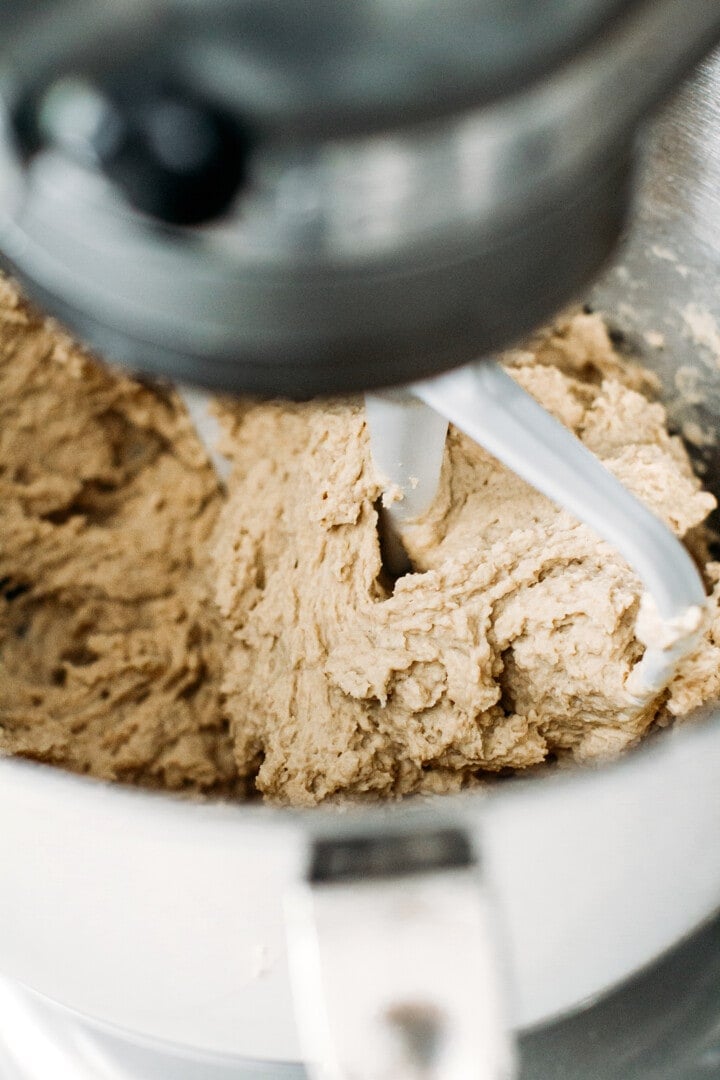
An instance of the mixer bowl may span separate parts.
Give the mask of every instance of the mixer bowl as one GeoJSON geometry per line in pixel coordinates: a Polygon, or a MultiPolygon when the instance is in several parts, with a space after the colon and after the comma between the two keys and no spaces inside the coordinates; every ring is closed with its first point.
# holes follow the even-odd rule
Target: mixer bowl
{"type": "MultiPolygon", "coordinates": [[[[657,735],[622,761],[605,768],[506,781],[484,793],[371,808],[294,813],[264,807],[188,801],[104,784],[17,760],[0,760],[0,974],[136,1043],[175,1044],[221,1071],[240,1059],[277,1063],[301,1060],[288,970],[284,899],[305,876],[317,836],[412,834],[442,826],[465,833],[480,856],[484,880],[498,913],[498,935],[508,977],[510,1024],[523,1029],[578,1007],[625,979],[698,927],[720,906],[720,712],[710,708],[701,718],[657,735]]],[[[710,60],[655,126],[644,152],[647,164],[633,229],[617,261],[589,300],[606,315],[621,346],[661,374],[672,423],[686,435],[708,486],[720,496],[720,457],[714,433],[720,428],[720,55],[710,60]]]]}

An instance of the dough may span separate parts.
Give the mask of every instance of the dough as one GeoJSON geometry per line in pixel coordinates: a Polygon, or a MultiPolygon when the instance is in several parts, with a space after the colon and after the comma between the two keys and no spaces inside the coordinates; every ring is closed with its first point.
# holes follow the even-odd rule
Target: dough
{"type": "MultiPolygon", "coordinates": [[[[526,768],[555,757],[588,763],[618,754],[638,741],[652,724],[684,713],[720,689],[716,623],[708,626],[703,647],[678,675],[669,693],[641,712],[625,689],[625,679],[642,651],[633,633],[641,590],[637,578],[614,550],[507,470],[466,437],[451,429],[439,496],[424,522],[415,527],[408,544],[415,571],[392,584],[383,575],[377,529],[381,488],[371,463],[363,411],[360,401],[304,405],[246,404],[225,407],[225,451],[235,463],[229,500],[222,513],[214,553],[217,604],[232,638],[224,681],[238,767],[271,799],[306,806],[340,793],[356,796],[455,791],[486,773],[526,768]]],[[[641,370],[620,364],[599,317],[579,314],[506,359],[515,378],[580,438],[636,494],[699,551],[698,528],[716,502],[700,488],[681,442],[667,433],[664,408],[638,392],[649,385],[641,370]]]]}
{"type": "Polygon", "coordinates": [[[179,400],[102,368],[21,302],[16,292],[0,279],[0,749],[100,777],[171,788],[237,790],[237,772],[219,698],[222,656],[220,634],[202,577],[208,540],[216,519],[220,496],[214,475],[179,400]]]}
{"type": "MultiPolygon", "coordinates": [[[[554,759],[600,760],[633,745],[652,724],[665,724],[720,693],[720,618],[715,594],[702,645],[656,704],[638,714],[623,684],[641,649],[633,636],[640,586],[619,555],[456,432],[450,433],[439,498],[409,539],[415,572],[391,583],[381,568],[377,506],[382,490],[371,464],[360,401],[289,405],[241,402],[219,408],[233,470],[226,499],[176,394],[146,386],[103,367],[32,310],[0,278],[0,749],[99,777],[179,790],[246,796],[258,790],[271,800],[307,806],[328,798],[358,798],[456,790],[489,775],[554,759]]],[[[706,561],[701,524],[715,501],[698,486],[681,443],[667,434],[662,406],[648,402],[649,376],[617,359],[599,318],[579,314],[506,358],[514,377],[569,426],[706,561]]],[[[717,582],[720,571],[709,563],[708,581],[717,582]]]]}

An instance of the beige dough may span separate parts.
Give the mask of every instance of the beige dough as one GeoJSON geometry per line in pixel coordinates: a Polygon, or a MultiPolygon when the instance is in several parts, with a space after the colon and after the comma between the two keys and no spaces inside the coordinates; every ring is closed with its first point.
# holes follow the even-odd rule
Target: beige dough
{"type": "Polygon", "coordinates": [[[237,774],[219,700],[221,655],[213,609],[201,576],[207,543],[220,505],[217,483],[181,404],[174,395],[157,393],[99,366],[22,303],[13,289],[0,279],[0,749],[102,777],[172,788],[237,790],[237,774]]]}
{"type": "MultiPolygon", "coordinates": [[[[711,627],[701,650],[677,677],[670,692],[640,714],[623,684],[642,651],[633,634],[641,586],[615,550],[509,472],[458,431],[450,432],[440,493],[425,522],[416,528],[409,547],[415,570],[391,587],[382,574],[375,507],[382,491],[371,464],[363,409],[358,401],[288,407],[279,404],[238,406],[225,410],[226,450],[235,464],[230,499],[222,514],[215,549],[216,599],[232,638],[224,682],[239,769],[257,777],[258,788],[273,799],[305,806],[340,793],[356,795],[456,791],[483,772],[527,768],[555,756],[590,763],[631,747],[654,721],[664,723],[720,690],[720,656],[711,627]]],[[[513,376],[567,426],[680,536],[689,536],[699,551],[697,528],[715,504],[692,473],[684,447],[667,433],[665,411],[637,391],[648,382],[637,369],[620,365],[599,317],[579,315],[538,339],[529,351],[507,356],[513,376]]]]}
{"type": "MultiPolygon", "coordinates": [[[[370,463],[363,411],[358,401],[296,406],[243,403],[221,409],[233,470],[226,502],[180,401],[172,392],[151,389],[101,366],[35,313],[0,278],[0,749],[99,777],[179,790],[244,796],[258,790],[272,800],[307,806],[323,799],[455,790],[491,773],[532,766],[554,756],[592,762],[630,747],[653,723],[666,723],[720,692],[720,623],[715,596],[702,645],[653,707],[638,715],[623,685],[641,650],[633,635],[640,585],[617,554],[455,431],[450,436],[439,497],[409,543],[416,571],[392,585],[382,573],[375,507],[382,491],[370,463]]],[[[694,478],[682,445],[666,433],[664,409],[643,397],[649,379],[616,359],[599,318],[577,315],[507,359],[516,378],[571,428],[704,559],[701,523],[715,503],[694,478]]],[[[718,580],[718,568],[707,566],[708,581],[718,580]]]]}

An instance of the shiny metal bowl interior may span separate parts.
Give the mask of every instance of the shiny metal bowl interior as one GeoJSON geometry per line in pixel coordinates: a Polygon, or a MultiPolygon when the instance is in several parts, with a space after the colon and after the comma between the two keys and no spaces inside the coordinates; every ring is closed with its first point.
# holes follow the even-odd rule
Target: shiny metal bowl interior
{"type": "Polygon", "coordinates": [[[605,315],[620,347],[659,375],[673,430],[683,437],[706,487],[720,497],[720,235],[720,52],[709,58],[653,127],[640,154],[641,176],[631,229],[615,264],[593,291],[589,302],[605,315]]]}

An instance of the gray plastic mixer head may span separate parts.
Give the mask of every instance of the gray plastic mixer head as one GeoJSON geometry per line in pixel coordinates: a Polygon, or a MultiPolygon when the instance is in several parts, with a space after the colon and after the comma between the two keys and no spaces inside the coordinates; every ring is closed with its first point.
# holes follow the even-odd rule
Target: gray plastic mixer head
{"type": "Polygon", "coordinates": [[[703,0],[537,2],[533,0],[456,0],[442,5],[357,2],[292,5],[254,0],[239,4],[51,2],[6,4],[0,58],[0,249],[6,264],[42,304],[103,353],[140,371],[229,390],[301,397],[399,384],[445,370],[516,340],[584,290],[613,250],[625,221],[630,198],[634,137],[640,121],[720,34],[720,8],[703,0]]]}

